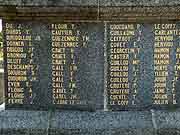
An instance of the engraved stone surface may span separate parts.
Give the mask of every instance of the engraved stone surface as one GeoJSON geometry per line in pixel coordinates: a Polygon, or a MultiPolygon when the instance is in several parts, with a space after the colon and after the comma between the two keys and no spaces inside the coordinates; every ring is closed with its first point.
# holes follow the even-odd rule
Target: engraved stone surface
{"type": "Polygon", "coordinates": [[[180,61],[180,48],[179,44],[180,28],[180,23],[133,24],[107,23],[52,23],[51,24],[34,22],[4,22],[5,32],[5,69],[6,91],[6,108],[20,107],[32,109],[51,109],[49,108],[91,110],[104,108],[110,110],[132,110],[130,109],[145,110],[155,108],[155,109],[176,108],[180,105],[179,95],[180,61]]]}
{"type": "Polygon", "coordinates": [[[180,49],[179,45],[180,31],[180,26],[179,22],[180,16],[179,0],[70,0],[0,0],[0,15],[12,21],[4,20],[5,46],[5,55],[6,105],[6,109],[18,109],[20,110],[10,110],[0,111],[0,135],[60,135],[134,135],[180,135],[180,111],[178,108],[180,104],[179,96],[180,80],[180,49]],[[49,111],[22,111],[21,109],[46,109],[49,111]],[[65,24],[64,20],[72,20],[65,24]],[[66,110],[63,109],[73,109],[76,111],[66,110]],[[119,25],[114,30],[115,25],[119,25]],[[65,34],[60,34],[63,30],[65,34]],[[63,41],[68,38],[69,41],[63,41]],[[57,109],[61,111],[53,111],[57,109]]]}
{"type": "Polygon", "coordinates": [[[180,102],[178,97],[180,96],[179,89],[179,76],[180,78],[179,69],[179,36],[180,32],[179,27],[179,23],[175,24],[116,24],[111,23],[107,25],[107,61],[108,63],[107,82],[108,101],[109,109],[120,109],[122,106],[122,110],[128,108],[134,108],[145,109],[154,108],[158,109],[162,108],[167,107],[171,108],[179,106],[180,102]]]}
{"type": "Polygon", "coordinates": [[[84,109],[94,109],[103,107],[104,72],[104,61],[103,57],[104,53],[104,45],[103,41],[104,37],[103,30],[104,26],[96,23],[73,23],[52,23],[52,24],[32,22],[4,22],[5,42],[5,70],[6,92],[6,108],[20,107],[21,108],[38,109],[45,108],[43,109],[54,108],[62,108],[71,109],[75,108],[84,109]]]}

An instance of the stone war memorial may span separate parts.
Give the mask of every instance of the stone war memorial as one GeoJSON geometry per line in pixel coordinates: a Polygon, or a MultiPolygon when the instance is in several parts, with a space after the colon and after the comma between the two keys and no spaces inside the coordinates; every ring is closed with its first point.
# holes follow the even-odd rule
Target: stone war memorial
{"type": "Polygon", "coordinates": [[[3,22],[4,73],[5,110],[0,111],[0,135],[180,135],[180,0],[72,0],[0,0],[0,16],[3,22]]]}

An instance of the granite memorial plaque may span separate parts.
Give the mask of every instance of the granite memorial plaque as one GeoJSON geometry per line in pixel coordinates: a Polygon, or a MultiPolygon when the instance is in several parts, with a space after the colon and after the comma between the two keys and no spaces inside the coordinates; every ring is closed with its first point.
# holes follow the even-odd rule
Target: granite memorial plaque
{"type": "Polygon", "coordinates": [[[123,110],[138,109],[138,110],[155,108],[159,109],[172,108],[179,106],[180,102],[179,98],[180,94],[180,87],[179,83],[180,71],[180,59],[179,55],[180,43],[180,23],[174,24],[126,24],[108,23],[107,26],[107,44],[108,68],[107,79],[108,109],[113,110],[123,110]]]}
{"type": "Polygon", "coordinates": [[[3,25],[4,29],[4,47],[5,67],[6,109],[22,108],[29,109],[48,109],[52,108],[73,109],[91,110],[98,109],[103,107],[104,77],[104,41],[103,43],[104,35],[104,25],[97,23],[84,23],[80,22],[76,23],[71,22],[65,23],[58,22],[52,23],[31,21],[4,21],[3,25]]]}
{"type": "Polygon", "coordinates": [[[6,108],[22,108],[37,109],[41,108],[78,109],[86,110],[91,109],[103,109],[103,106],[109,110],[130,110],[134,109],[141,110],[156,108],[156,109],[175,108],[179,106],[180,102],[178,98],[180,95],[179,87],[180,67],[180,23],[152,24],[144,23],[146,24],[114,23],[110,22],[106,24],[102,23],[78,22],[80,23],[48,23],[44,22],[4,21],[5,48],[4,46],[5,58],[6,102],[6,108]],[[104,56],[104,49],[106,50],[104,56]]]}

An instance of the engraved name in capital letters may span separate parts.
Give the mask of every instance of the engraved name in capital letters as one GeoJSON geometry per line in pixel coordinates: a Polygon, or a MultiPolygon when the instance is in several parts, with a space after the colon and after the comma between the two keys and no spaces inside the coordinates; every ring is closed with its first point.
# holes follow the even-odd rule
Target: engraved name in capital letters
{"type": "Polygon", "coordinates": [[[135,34],[135,29],[134,25],[130,24],[109,24],[109,35],[108,40],[110,41],[109,44],[109,67],[108,71],[109,77],[108,89],[109,93],[109,105],[113,106],[117,105],[121,106],[125,106],[129,105],[134,104],[134,100],[136,95],[136,91],[134,88],[135,91],[133,91],[134,98],[131,102],[129,99],[130,84],[129,77],[129,64],[130,54],[133,53],[135,48],[131,48],[128,44],[132,38],[135,34]]]}
{"type": "Polygon", "coordinates": [[[177,84],[179,76],[180,64],[180,52],[179,41],[180,29],[179,23],[175,24],[118,24],[108,23],[107,27],[108,33],[108,44],[107,42],[108,50],[108,81],[107,85],[108,91],[108,103],[109,109],[128,109],[134,106],[139,107],[147,106],[149,105],[153,107],[157,106],[161,108],[162,107],[167,107],[170,105],[178,105],[177,90],[177,84]],[[122,103],[121,101],[127,101],[126,103],[122,103]],[[146,105],[142,104],[146,101],[146,105]]]}
{"type": "MultiPolygon", "coordinates": [[[[100,42],[94,43],[97,37],[102,38],[99,35],[89,32],[89,24],[82,25],[77,23],[60,23],[46,24],[48,32],[44,37],[48,35],[48,38],[42,38],[43,42],[35,41],[35,36],[42,34],[39,29],[32,28],[34,24],[32,23],[11,23],[5,23],[6,57],[7,85],[7,103],[12,104],[34,104],[33,100],[36,95],[33,92],[38,88],[43,87],[36,84],[41,84],[43,80],[37,80],[46,73],[49,82],[48,86],[52,86],[52,92],[50,96],[52,101],[51,104],[59,106],[70,105],[87,105],[87,101],[84,97],[88,95],[86,90],[86,86],[82,86],[82,83],[87,84],[87,87],[91,87],[94,82],[89,81],[89,78],[94,79],[91,74],[98,76],[100,71],[98,68],[98,72],[93,72],[94,68],[91,68],[91,65],[97,63],[94,52],[99,54],[100,50],[93,48],[93,54],[91,48],[91,47],[96,45],[99,46],[100,42]],[[44,58],[43,62],[39,64],[40,60],[39,58],[45,56],[43,52],[48,52],[44,58]],[[82,75],[89,76],[85,79],[78,76],[82,75]],[[39,73],[39,69],[44,71],[39,73]],[[88,27],[88,31],[86,31],[86,26],[88,27]],[[50,39],[50,42],[45,42],[50,39]],[[95,37],[88,37],[92,35],[95,37]],[[88,56],[87,60],[86,62],[86,56],[88,56]]],[[[180,47],[179,41],[180,35],[179,24],[126,24],[108,23],[107,28],[107,52],[108,63],[107,76],[107,88],[108,104],[109,108],[125,109],[148,106],[159,106],[178,105],[178,86],[180,66],[180,47]]],[[[40,24],[35,24],[36,28],[40,24]]]]}
{"type": "Polygon", "coordinates": [[[83,35],[81,31],[77,26],[77,24],[71,24],[67,23],[69,24],[53,24],[51,25],[52,31],[51,29],[52,37],[52,64],[53,73],[52,71],[53,91],[53,104],[58,105],[86,105],[85,101],[82,100],[78,94],[79,94],[78,88],[76,82],[76,77],[78,69],[78,65],[80,61],[76,61],[81,57],[76,54],[76,49],[88,46],[86,45],[89,39],[89,37],[84,34],[83,35]],[[67,81],[66,77],[70,78],[69,79],[68,83],[67,81]],[[65,76],[66,73],[67,75],[67,70],[69,76],[65,76]],[[69,55],[67,53],[68,51],[69,55]]]}
{"type": "MultiPolygon", "coordinates": [[[[176,24],[155,24],[154,27],[155,40],[154,47],[154,69],[155,73],[154,88],[153,104],[157,105],[176,104],[175,94],[175,90],[174,86],[172,87],[173,88],[167,88],[169,87],[168,82],[168,78],[170,75],[168,68],[170,65],[171,58],[170,55],[172,48],[172,47],[176,46],[174,44],[175,36],[179,35],[179,31],[176,27],[176,24]],[[168,95],[168,89],[171,89],[171,96],[173,100],[174,101],[170,101],[168,95]]],[[[175,80],[175,76],[174,78],[173,80],[175,80]]],[[[174,84],[174,81],[172,81],[173,83],[174,84]]]]}
{"type": "Polygon", "coordinates": [[[20,23],[16,23],[12,22],[14,23],[5,23],[5,28],[6,52],[7,50],[6,56],[7,66],[6,64],[8,86],[7,93],[8,97],[7,103],[10,104],[25,104],[25,101],[27,104],[31,104],[31,102],[27,102],[32,98],[32,86],[34,81],[36,81],[36,76],[35,71],[36,73],[37,67],[33,62],[34,52],[34,48],[32,44],[32,42],[31,27],[20,23]],[[30,70],[31,74],[28,74],[30,70]]]}
{"type": "MultiPolygon", "coordinates": [[[[5,49],[5,55],[6,85],[6,107],[9,108],[45,109],[50,106],[52,107],[64,109],[71,107],[72,108],[78,108],[89,109],[88,104],[93,104],[94,100],[98,100],[97,108],[102,108],[103,101],[103,97],[99,98],[103,92],[103,63],[104,45],[103,41],[104,37],[103,31],[105,27],[101,24],[92,22],[88,23],[81,22],[81,23],[74,22],[70,23],[58,22],[50,23],[34,21],[30,21],[16,20],[18,21],[5,20],[3,24],[4,25],[5,49]],[[90,82],[90,87],[86,84],[90,82]]],[[[121,34],[126,35],[129,33],[118,33],[121,34]]],[[[113,34],[118,34],[117,32],[113,34]]],[[[97,107],[91,106],[95,108],[97,107]]]]}

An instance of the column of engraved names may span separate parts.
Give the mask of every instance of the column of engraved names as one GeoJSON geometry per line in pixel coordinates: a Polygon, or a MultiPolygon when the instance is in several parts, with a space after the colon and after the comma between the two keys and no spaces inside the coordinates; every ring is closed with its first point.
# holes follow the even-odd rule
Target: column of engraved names
{"type": "MultiPolygon", "coordinates": [[[[131,84],[129,77],[129,68],[130,62],[129,64],[130,57],[130,53],[134,53],[135,51],[136,50],[129,48],[135,45],[137,44],[135,43],[130,43],[130,42],[132,38],[135,34],[135,30],[134,25],[130,24],[111,24],[109,27],[109,36],[110,44],[109,48],[110,52],[109,63],[109,80],[108,84],[109,98],[109,105],[116,105],[125,106],[129,105],[134,104],[134,98],[130,103],[129,97],[130,99],[130,82],[131,84]]],[[[136,94],[137,90],[135,88],[132,92],[134,96],[132,97],[136,98],[136,94]]],[[[136,60],[137,56],[135,53],[135,58],[136,60]]],[[[132,69],[137,71],[135,68],[132,69]]],[[[136,64],[136,62],[133,63],[136,64]]]]}
{"type": "Polygon", "coordinates": [[[171,54],[172,49],[175,47],[174,42],[174,37],[178,34],[178,30],[176,28],[176,24],[155,24],[154,27],[155,40],[154,47],[154,72],[155,77],[154,81],[153,104],[158,105],[164,105],[171,104],[170,98],[169,97],[169,93],[172,93],[173,99],[173,100],[172,104],[176,104],[175,93],[175,85],[174,85],[176,78],[175,78],[172,80],[173,86],[171,89],[169,83],[170,82],[169,77],[171,76],[171,72],[169,71],[171,64],[172,57],[171,54]]]}
{"type": "Polygon", "coordinates": [[[28,26],[26,27],[21,24],[6,23],[5,26],[6,34],[6,38],[7,60],[7,64],[8,84],[8,104],[32,104],[32,88],[33,82],[37,80],[36,76],[37,66],[33,63],[34,49],[32,45],[31,29],[28,26]]]}
{"type": "Polygon", "coordinates": [[[88,38],[87,36],[81,36],[81,32],[77,27],[75,24],[52,24],[52,68],[53,94],[53,102],[54,104],[71,105],[78,104],[82,105],[87,104],[80,98],[79,93],[76,81],[76,75],[78,71],[79,57],[78,59],[77,53],[75,56],[75,51],[81,47],[85,47],[87,42],[88,38]]]}
{"type": "MultiPolygon", "coordinates": [[[[172,90],[173,98],[172,96],[173,100],[172,98],[173,101],[173,104],[177,104],[177,95],[176,94],[178,89],[177,85],[179,80],[180,74],[180,45],[178,42],[178,47],[176,49],[176,63],[174,67],[175,73],[172,83],[172,87],[173,85],[172,90]]],[[[180,36],[180,31],[179,34],[180,36]]]]}
{"type": "MultiPolygon", "coordinates": [[[[175,54],[176,52],[176,62],[174,68],[174,77],[172,83],[172,101],[173,99],[172,103],[175,104],[179,104],[177,103],[178,101],[177,102],[178,94],[177,96],[178,84],[180,83],[178,83],[180,75],[180,42],[177,43],[175,54]]],[[[180,39],[180,33],[179,24],[177,24],[176,27],[176,34],[178,37],[178,42],[180,39]]]]}

